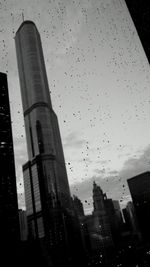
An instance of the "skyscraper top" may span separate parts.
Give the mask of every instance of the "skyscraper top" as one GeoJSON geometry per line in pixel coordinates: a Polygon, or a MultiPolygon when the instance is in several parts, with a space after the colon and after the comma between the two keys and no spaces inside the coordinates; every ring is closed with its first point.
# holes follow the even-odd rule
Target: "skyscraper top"
{"type": "Polygon", "coordinates": [[[97,193],[95,192],[99,193],[99,192],[103,193],[101,187],[97,185],[95,181],[93,183],[93,193],[97,193]]]}
{"type": "Polygon", "coordinates": [[[34,22],[28,20],[23,22],[16,33],[15,40],[17,48],[16,50],[18,58],[19,58],[18,63],[18,67],[21,79],[20,80],[21,87],[23,100],[24,110],[25,113],[30,113],[32,109],[38,108],[36,106],[51,108],[52,106],[50,97],[49,88],[46,72],[45,64],[44,59],[42,47],[40,35],[38,31],[34,22]]]}
{"type": "Polygon", "coordinates": [[[27,20],[25,22],[24,20],[18,29],[16,33],[16,35],[18,31],[19,32],[24,25],[34,25],[32,26],[36,27],[35,23],[33,21],[27,20]]]}

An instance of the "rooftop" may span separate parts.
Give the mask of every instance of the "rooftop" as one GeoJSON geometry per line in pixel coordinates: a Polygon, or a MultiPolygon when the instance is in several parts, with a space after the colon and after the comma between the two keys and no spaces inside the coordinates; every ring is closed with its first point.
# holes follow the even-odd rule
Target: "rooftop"
{"type": "Polygon", "coordinates": [[[35,23],[33,21],[27,20],[25,22],[24,20],[18,29],[16,33],[21,30],[21,28],[25,25],[30,24],[34,26],[35,27],[36,27],[35,23]]]}

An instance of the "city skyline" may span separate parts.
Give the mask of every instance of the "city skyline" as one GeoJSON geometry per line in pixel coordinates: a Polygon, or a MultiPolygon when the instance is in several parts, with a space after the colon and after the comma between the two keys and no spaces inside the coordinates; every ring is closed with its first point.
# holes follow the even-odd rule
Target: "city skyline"
{"type": "Polygon", "coordinates": [[[13,36],[22,20],[22,11],[25,18],[34,20],[41,34],[46,66],[53,105],[59,120],[69,181],[72,186],[72,192],[90,204],[90,211],[92,207],[91,200],[92,180],[96,180],[106,193],[110,197],[124,201],[130,199],[126,183],[126,179],[149,169],[149,129],[148,125],[150,112],[149,101],[150,97],[149,88],[149,65],[125,5],[123,1],[96,1],[94,5],[91,1],[81,1],[80,4],[68,3],[67,1],[52,3],[52,1],[43,1],[34,11],[35,1],[32,1],[31,8],[27,7],[24,0],[20,6],[19,1],[12,1],[13,4],[6,4],[5,14],[10,15],[8,33],[4,24],[5,19],[3,17],[4,33],[2,29],[4,39],[2,43],[3,53],[1,57],[4,72],[8,71],[9,90],[13,123],[13,131],[18,183],[18,192],[22,193],[22,165],[27,160],[23,123],[23,119],[19,89],[18,74],[16,68],[16,58],[11,55],[15,52],[13,36]],[[45,11],[45,6],[49,4],[49,10],[45,11]],[[53,24],[48,20],[54,19],[53,24]],[[40,15],[40,6],[41,4],[42,10],[40,15]],[[46,27],[51,26],[51,31],[46,27]],[[47,17],[42,15],[44,11],[47,17]],[[59,10],[60,14],[56,15],[59,10]]]}

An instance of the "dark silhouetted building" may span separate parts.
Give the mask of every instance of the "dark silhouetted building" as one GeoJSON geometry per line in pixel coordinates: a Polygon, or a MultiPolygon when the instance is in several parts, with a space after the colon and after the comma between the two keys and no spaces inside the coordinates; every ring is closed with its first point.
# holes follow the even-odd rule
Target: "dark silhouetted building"
{"type": "Polygon", "coordinates": [[[102,264],[102,266],[109,266],[113,252],[114,248],[113,240],[111,232],[111,226],[109,221],[109,217],[106,210],[105,201],[107,199],[106,194],[104,194],[101,188],[94,181],[93,186],[93,207],[94,207],[93,211],[91,215],[86,215],[85,218],[84,224],[86,227],[86,231],[88,239],[86,240],[88,240],[87,245],[88,243],[87,249],[89,252],[89,257],[88,261],[89,265],[94,266],[98,264],[102,264]]]}
{"type": "Polygon", "coordinates": [[[137,233],[137,221],[134,208],[133,204],[131,201],[127,203],[126,207],[122,210],[123,212],[123,214],[127,228],[127,229],[133,233],[137,233]]]}
{"type": "Polygon", "coordinates": [[[113,247],[113,241],[111,232],[111,228],[108,214],[107,213],[105,205],[105,201],[107,198],[106,194],[104,194],[101,188],[94,182],[93,185],[93,208],[94,206],[93,215],[93,225],[95,229],[95,233],[94,235],[95,241],[97,238],[97,244],[99,248],[99,251],[103,251],[101,252],[104,253],[106,257],[106,260],[108,260],[108,257],[107,257],[109,253],[112,249],[113,247]]]}
{"type": "Polygon", "coordinates": [[[121,233],[123,221],[121,213],[120,204],[119,206],[119,201],[115,200],[109,199],[105,197],[104,203],[108,218],[109,218],[109,222],[112,236],[113,240],[113,242],[117,245],[120,240],[121,233]]]}
{"type": "Polygon", "coordinates": [[[111,231],[110,228],[110,224],[108,216],[106,209],[105,202],[107,198],[106,194],[104,194],[101,188],[94,182],[93,185],[93,205],[94,207],[93,214],[97,222],[95,225],[97,227],[97,231],[99,232],[102,239],[102,244],[104,247],[107,246],[111,246],[113,242],[112,241],[111,231]]]}
{"type": "Polygon", "coordinates": [[[23,167],[25,191],[25,195],[29,233],[30,238],[46,242],[47,246],[50,250],[53,260],[63,266],[64,262],[70,259],[71,251],[75,251],[74,247],[78,241],[78,236],[79,224],[77,227],[77,221],[74,215],[67,175],[64,157],[61,139],[57,117],[52,107],[43,54],[40,36],[35,24],[31,21],[24,21],[19,28],[15,37],[17,58],[20,82],[22,99],[26,133],[28,154],[29,160],[23,167]]]}
{"type": "Polygon", "coordinates": [[[113,202],[113,204],[115,212],[116,219],[118,222],[118,227],[122,227],[123,221],[123,219],[121,211],[120,205],[118,200],[112,200],[113,202]]]}
{"type": "Polygon", "coordinates": [[[78,219],[80,227],[80,231],[81,235],[82,244],[85,254],[87,254],[92,251],[91,250],[90,238],[88,229],[87,220],[87,216],[85,216],[84,211],[83,205],[81,201],[77,196],[73,195],[73,200],[72,198],[73,203],[73,207],[75,212],[75,214],[78,219]]]}
{"type": "Polygon", "coordinates": [[[150,222],[150,216],[149,212],[150,208],[150,172],[146,172],[141,174],[140,174],[127,180],[129,188],[133,202],[135,212],[137,220],[138,225],[141,232],[142,236],[145,241],[150,242],[150,226],[149,228],[150,222]]]}
{"type": "Polygon", "coordinates": [[[10,111],[9,98],[7,80],[7,75],[3,73],[0,73],[0,226],[0,236],[7,240],[8,239],[15,241],[15,240],[19,240],[19,229],[18,208],[17,193],[15,168],[14,155],[13,142],[12,133],[11,120],[10,111]]]}
{"type": "Polygon", "coordinates": [[[126,3],[129,11],[134,23],[138,33],[140,39],[144,49],[149,62],[150,64],[150,26],[149,28],[150,22],[150,4],[149,0],[125,0],[126,3]]]}
{"type": "Polygon", "coordinates": [[[84,212],[83,205],[81,201],[78,197],[74,195],[73,198],[73,206],[75,211],[78,216],[79,217],[83,217],[84,216],[84,212]]]}
{"type": "MultiPolygon", "coordinates": [[[[9,97],[7,79],[7,75],[3,73],[0,73],[0,238],[1,256],[3,256],[5,261],[5,266],[7,266],[7,260],[11,259],[12,263],[12,256],[15,252],[15,249],[20,239],[19,230],[18,204],[17,197],[16,176],[15,169],[14,154],[12,132],[11,119],[10,110],[9,97]]],[[[1,258],[2,262],[4,260],[1,258]]]]}
{"type": "Polygon", "coordinates": [[[28,233],[27,218],[26,211],[21,209],[19,209],[19,217],[20,231],[20,235],[21,241],[26,241],[28,238],[28,233]]]}

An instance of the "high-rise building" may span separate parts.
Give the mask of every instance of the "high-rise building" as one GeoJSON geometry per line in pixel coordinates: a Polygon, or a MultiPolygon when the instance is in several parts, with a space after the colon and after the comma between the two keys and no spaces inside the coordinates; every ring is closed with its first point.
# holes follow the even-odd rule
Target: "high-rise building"
{"type": "Polygon", "coordinates": [[[121,211],[120,205],[118,200],[113,200],[113,204],[115,212],[116,218],[117,216],[118,225],[120,225],[120,227],[123,223],[123,219],[121,211]]]}
{"type": "Polygon", "coordinates": [[[20,229],[20,233],[21,241],[26,241],[28,237],[28,233],[27,220],[26,211],[21,209],[19,209],[19,219],[20,229]]]}
{"type": "Polygon", "coordinates": [[[117,244],[119,242],[121,233],[121,229],[123,222],[120,208],[119,201],[106,198],[105,197],[104,203],[105,207],[109,220],[113,242],[117,244]]]}
{"type": "Polygon", "coordinates": [[[140,174],[127,180],[129,188],[133,202],[135,212],[137,220],[137,222],[143,238],[147,241],[150,242],[150,227],[149,229],[150,221],[150,217],[149,213],[150,207],[150,172],[147,172],[140,174]]]}
{"type": "Polygon", "coordinates": [[[46,72],[40,36],[35,24],[31,21],[24,21],[19,28],[16,34],[15,38],[17,58],[22,98],[27,144],[28,154],[29,160],[23,167],[27,216],[30,237],[39,239],[46,238],[51,249],[57,251],[55,257],[58,261],[61,258],[59,253],[67,254],[70,248],[69,239],[71,234],[73,238],[73,231],[72,227],[74,219],[73,220],[72,204],[66,169],[62,145],[57,118],[52,106],[46,72]]]}
{"type": "Polygon", "coordinates": [[[81,201],[78,197],[74,195],[73,198],[73,206],[76,213],[79,218],[82,217],[84,217],[84,210],[83,205],[81,201]]]}
{"type": "Polygon", "coordinates": [[[150,22],[150,15],[149,17],[150,11],[150,4],[149,0],[144,0],[146,1],[140,0],[125,0],[126,3],[136,28],[140,39],[147,57],[149,62],[150,62],[150,26],[149,28],[150,22]]]}
{"type": "Polygon", "coordinates": [[[93,185],[93,204],[94,208],[93,212],[94,220],[94,224],[96,231],[99,235],[99,242],[101,243],[101,247],[104,249],[109,247],[113,247],[113,243],[111,231],[110,223],[105,204],[105,202],[107,198],[106,194],[104,194],[101,188],[94,182],[93,185]]]}
{"type": "Polygon", "coordinates": [[[138,231],[137,221],[134,208],[133,204],[131,201],[127,203],[126,207],[122,210],[123,212],[125,222],[128,230],[133,233],[136,234],[138,231]]]}
{"type": "Polygon", "coordinates": [[[31,161],[40,154],[42,157],[42,164],[45,177],[45,181],[48,195],[53,195],[53,205],[58,195],[64,207],[68,208],[71,202],[70,197],[70,193],[66,170],[62,146],[57,117],[52,107],[44,60],[40,36],[38,31],[34,23],[30,21],[24,21],[18,30],[15,37],[18,66],[20,81],[25,124],[28,152],[29,160],[31,161]]]}
{"type": "Polygon", "coordinates": [[[0,242],[6,241],[9,245],[10,242],[14,243],[19,241],[19,228],[18,205],[17,196],[16,177],[15,168],[14,153],[13,144],[12,131],[11,120],[10,109],[8,89],[7,79],[7,75],[4,73],[0,73],[0,242]]]}

